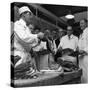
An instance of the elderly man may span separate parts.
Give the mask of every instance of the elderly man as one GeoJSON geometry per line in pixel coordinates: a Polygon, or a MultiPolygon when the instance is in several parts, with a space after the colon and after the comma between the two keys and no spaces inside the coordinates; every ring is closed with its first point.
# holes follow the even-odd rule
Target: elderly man
{"type": "Polygon", "coordinates": [[[16,67],[22,63],[23,63],[30,59],[30,54],[26,51],[28,51],[34,46],[38,44],[38,38],[42,38],[43,37],[43,33],[36,34],[32,34],[27,25],[29,25],[31,17],[32,18],[33,17],[33,13],[31,11],[27,6],[24,6],[19,9],[20,19],[14,23],[14,32],[15,36],[14,41],[14,46],[15,50],[14,48],[14,53],[13,53],[15,57],[17,55],[21,57],[21,59],[15,64],[15,68],[16,67]]]}
{"type": "Polygon", "coordinates": [[[58,50],[56,51],[61,51],[62,53],[62,57],[60,58],[64,61],[69,61],[75,64],[76,64],[76,58],[70,55],[77,50],[78,42],[78,38],[75,36],[73,34],[72,26],[68,26],[67,29],[67,35],[63,36],[61,39],[60,43],[58,47],[58,50]]]}
{"type": "Polygon", "coordinates": [[[88,81],[88,54],[87,56],[88,52],[88,34],[87,21],[86,19],[82,19],[80,22],[80,27],[83,32],[80,36],[79,39],[79,45],[78,43],[80,55],[79,60],[79,64],[80,68],[84,69],[83,70],[83,74],[81,80],[82,83],[87,83],[88,81]]]}

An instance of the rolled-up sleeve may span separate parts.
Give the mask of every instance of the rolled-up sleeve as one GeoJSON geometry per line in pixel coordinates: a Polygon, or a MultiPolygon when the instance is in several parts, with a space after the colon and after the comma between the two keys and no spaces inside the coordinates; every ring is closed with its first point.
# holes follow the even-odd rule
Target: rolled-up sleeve
{"type": "Polygon", "coordinates": [[[14,31],[18,36],[20,39],[27,43],[33,43],[38,40],[37,35],[38,34],[34,34],[30,33],[28,29],[26,28],[24,28],[24,26],[16,22],[14,25],[14,31]]]}

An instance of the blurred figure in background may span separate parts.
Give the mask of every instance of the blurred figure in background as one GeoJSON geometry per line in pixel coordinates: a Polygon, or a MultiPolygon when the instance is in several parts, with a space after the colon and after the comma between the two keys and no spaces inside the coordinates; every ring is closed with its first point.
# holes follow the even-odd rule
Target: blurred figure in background
{"type": "MultiPolygon", "coordinates": [[[[37,56],[35,52],[37,50],[38,52],[38,50],[37,46],[40,45],[40,39],[38,39],[38,44],[34,47],[32,47],[30,51],[29,51],[31,55],[31,60],[32,58],[31,62],[34,67],[35,71],[39,71],[38,67],[38,63],[39,61],[37,56]],[[38,61],[38,62],[37,63],[37,61],[38,61]]],[[[40,33],[39,32],[39,30],[37,28],[38,32],[36,32],[35,27],[35,25],[30,23],[28,26],[31,33],[36,34],[40,33]]]]}
{"type": "MultiPolygon", "coordinates": [[[[39,41],[38,45],[32,48],[32,49],[34,53],[33,59],[34,58],[35,59],[36,67],[37,72],[40,72],[41,66],[40,68],[41,64],[40,62],[41,58],[42,57],[43,57],[42,60],[43,62],[44,56],[39,54],[41,53],[39,52],[43,52],[46,48],[47,50],[46,46],[46,42],[45,42],[41,40],[45,37],[42,37],[42,39],[39,39],[39,41]]],[[[36,29],[34,33],[35,34],[37,34],[41,32],[39,29],[36,29]]]]}
{"type": "Polygon", "coordinates": [[[53,37],[52,44],[52,50],[55,54],[57,49],[56,43],[56,39],[57,41],[58,36],[56,31],[53,31],[52,33],[53,37]]]}
{"type": "Polygon", "coordinates": [[[79,39],[79,44],[78,44],[80,56],[79,59],[80,62],[79,63],[80,68],[84,69],[83,70],[83,74],[81,80],[82,83],[87,83],[88,81],[88,33],[87,20],[86,19],[82,19],[80,22],[80,27],[83,32],[80,36],[79,39]]]}
{"type": "Polygon", "coordinates": [[[59,29],[58,32],[58,37],[55,41],[56,45],[57,48],[60,42],[61,34],[63,30],[64,29],[59,29]]]}
{"type": "Polygon", "coordinates": [[[58,36],[56,31],[52,31],[52,33],[51,35],[49,30],[46,30],[46,34],[45,34],[47,38],[47,50],[49,51],[48,54],[48,66],[50,70],[62,71],[62,67],[58,64],[55,62],[55,58],[54,58],[56,51],[57,47],[56,49],[56,45],[55,40],[56,40],[58,36]]]}
{"type": "Polygon", "coordinates": [[[65,30],[61,29],[59,29],[58,32],[58,38],[55,40],[56,48],[55,60],[57,63],[57,58],[60,57],[61,57],[61,52],[57,52],[58,47],[60,43],[61,39],[65,34],[65,30]]]}
{"type": "Polygon", "coordinates": [[[49,62],[50,53],[52,52],[51,47],[52,43],[52,39],[50,34],[50,30],[49,29],[45,29],[44,34],[45,34],[43,39],[42,42],[44,43],[44,47],[47,47],[43,49],[45,50],[42,51],[42,56],[41,54],[40,61],[41,65],[39,66],[41,66],[41,70],[46,70],[50,69],[49,63],[50,61],[49,62]]]}

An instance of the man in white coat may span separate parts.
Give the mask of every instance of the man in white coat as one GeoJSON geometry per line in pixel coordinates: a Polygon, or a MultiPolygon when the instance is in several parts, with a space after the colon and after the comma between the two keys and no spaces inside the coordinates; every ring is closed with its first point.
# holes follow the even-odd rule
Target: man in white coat
{"type": "Polygon", "coordinates": [[[82,67],[83,73],[81,80],[82,83],[87,83],[88,81],[88,34],[87,21],[86,19],[82,19],[80,22],[80,27],[83,32],[80,36],[79,39],[79,45],[78,43],[80,55],[79,60],[79,65],[81,69],[82,67]]]}
{"type": "Polygon", "coordinates": [[[27,25],[28,25],[30,21],[30,17],[31,19],[33,17],[33,13],[31,11],[27,6],[24,6],[19,9],[20,19],[14,23],[14,32],[15,36],[14,41],[14,53],[13,53],[15,57],[17,55],[21,57],[21,59],[16,63],[15,67],[19,65],[24,62],[25,62],[29,59],[30,59],[30,55],[26,50],[25,48],[29,47],[27,50],[38,44],[38,40],[39,42],[38,38],[41,38],[45,35],[42,33],[36,34],[32,34],[29,29],[27,25]],[[29,58],[28,57],[29,55],[29,58]]]}

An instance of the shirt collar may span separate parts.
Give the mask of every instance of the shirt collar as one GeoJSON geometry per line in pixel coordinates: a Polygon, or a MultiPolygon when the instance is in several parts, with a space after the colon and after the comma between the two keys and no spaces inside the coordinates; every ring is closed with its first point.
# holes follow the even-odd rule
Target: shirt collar
{"type": "MultiPolygon", "coordinates": [[[[72,34],[70,37],[70,39],[72,39],[74,35],[72,34]]],[[[67,36],[68,38],[68,35],[67,36]]]]}
{"type": "Polygon", "coordinates": [[[26,23],[22,18],[19,20],[22,25],[26,26],[26,23]]]}

